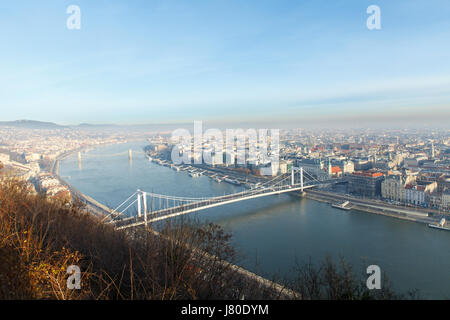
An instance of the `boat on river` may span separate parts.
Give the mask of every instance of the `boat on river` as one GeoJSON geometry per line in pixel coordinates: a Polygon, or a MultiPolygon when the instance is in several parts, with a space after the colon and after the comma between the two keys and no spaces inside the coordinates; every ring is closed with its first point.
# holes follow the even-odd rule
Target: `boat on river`
{"type": "Polygon", "coordinates": [[[349,206],[350,202],[348,201],[346,201],[340,204],[332,204],[332,205],[333,208],[337,208],[343,210],[347,210],[345,211],[351,210],[351,207],[349,206]]]}
{"type": "Polygon", "coordinates": [[[433,224],[434,223],[428,224],[428,227],[437,229],[441,230],[450,231],[450,227],[447,225],[446,220],[445,218],[442,218],[439,223],[433,224]]]}
{"type": "Polygon", "coordinates": [[[192,172],[189,172],[189,176],[194,177],[192,178],[196,178],[199,177],[199,173],[194,171],[190,171],[192,172]]]}
{"type": "Polygon", "coordinates": [[[225,178],[224,181],[231,184],[238,185],[242,185],[240,184],[242,183],[237,180],[232,179],[228,178],[225,178]]]}

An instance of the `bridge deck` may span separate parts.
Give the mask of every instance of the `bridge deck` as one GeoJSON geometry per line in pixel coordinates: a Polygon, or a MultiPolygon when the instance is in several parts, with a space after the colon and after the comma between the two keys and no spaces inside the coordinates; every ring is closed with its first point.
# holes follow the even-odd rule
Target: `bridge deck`
{"type": "MultiPolygon", "coordinates": [[[[182,215],[232,203],[267,196],[297,191],[314,187],[316,185],[310,185],[304,186],[295,185],[291,186],[274,187],[265,189],[255,189],[241,193],[233,194],[210,199],[189,204],[156,211],[147,215],[147,223],[150,223],[182,215]]],[[[117,229],[122,229],[132,227],[134,227],[145,224],[145,219],[144,215],[139,217],[132,217],[120,220],[116,222],[117,229]]]]}

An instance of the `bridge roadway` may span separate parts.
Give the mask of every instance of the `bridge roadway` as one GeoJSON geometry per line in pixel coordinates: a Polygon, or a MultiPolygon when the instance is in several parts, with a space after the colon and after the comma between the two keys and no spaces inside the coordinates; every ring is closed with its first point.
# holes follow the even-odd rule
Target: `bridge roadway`
{"type": "MultiPolygon", "coordinates": [[[[170,208],[158,210],[147,214],[147,223],[150,223],[186,214],[232,203],[256,198],[273,195],[297,191],[302,191],[302,190],[315,187],[315,185],[307,185],[301,186],[299,183],[294,185],[287,185],[268,187],[270,188],[253,189],[233,194],[210,198],[187,204],[180,205],[170,208]]],[[[146,224],[145,215],[135,216],[113,221],[117,229],[121,229],[139,226],[146,224]]]]}

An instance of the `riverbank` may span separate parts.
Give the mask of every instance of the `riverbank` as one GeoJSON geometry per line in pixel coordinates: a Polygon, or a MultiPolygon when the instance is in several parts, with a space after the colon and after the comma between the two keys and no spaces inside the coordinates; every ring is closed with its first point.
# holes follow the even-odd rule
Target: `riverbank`
{"type": "Polygon", "coordinates": [[[188,171],[194,179],[200,175],[205,175],[219,183],[223,181],[230,184],[239,185],[249,188],[259,185],[268,181],[269,180],[268,176],[261,176],[252,174],[252,173],[235,170],[225,167],[216,166],[216,167],[203,164],[182,164],[176,165],[172,163],[173,162],[162,157],[157,153],[148,151],[145,151],[146,155],[153,163],[180,171],[188,171]]]}
{"type": "MultiPolygon", "coordinates": [[[[256,284],[263,290],[272,291],[274,296],[276,296],[280,299],[294,299],[299,297],[298,294],[284,287],[280,284],[260,276],[242,267],[223,261],[222,263],[229,266],[241,279],[244,282],[251,286],[256,284]]],[[[85,148],[82,149],[76,149],[62,155],[55,161],[52,167],[52,173],[58,180],[70,190],[72,196],[80,200],[86,204],[88,211],[99,217],[105,217],[113,212],[113,210],[87,195],[78,190],[59,175],[59,163],[65,158],[71,155],[84,150],[85,148]]],[[[92,148],[92,146],[87,146],[86,148],[92,148]]],[[[211,257],[213,260],[218,258],[211,257]]]]}
{"type": "Polygon", "coordinates": [[[59,175],[59,169],[60,161],[75,153],[84,151],[90,148],[93,148],[111,145],[124,143],[128,142],[121,142],[117,143],[106,143],[100,144],[93,146],[86,146],[72,150],[66,152],[58,156],[53,163],[50,171],[60,183],[68,188],[72,196],[72,198],[76,198],[85,204],[88,210],[97,216],[101,217],[105,217],[109,215],[113,210],[106,206],[89,196],[83,193],[74,187],[59,175]]]}
{"type": "Polygon", "coordinates": [[[79,148],[68,151],[58,156],[53,163],[50,171],[60,183],[68,188],[72,196],[85,203],[87,207],[90,211],[98,216],[102,216],[106,217],[113,212],[113,210],[87,195],[86,195],[74,187],[59,175],[59,165],[62,160],[78,152],[81,152],[90,149],[94,149],[99,147],[103,147],[120,144],[123,144],[131,142],[137,142],[141,141],[143,142],[146,140],[139,139],[137,140],[130,140],[118,142],[111,143],[111,142],[102,143],[95,145],[89,145],[79,148]]]}
{"type": "Polygon", "coordinates": [[[349,201],[350,203],[348,206],[353,210],[382,215],[395,218],[424,224],[435,223],[440,220],[426,216],[423,212],[408,210],[401,208],[396,208],[392,206],[385,206],[379,203],[375,202],[370,203],[370,200],[362,200],[351,197],[328,192],[312,190],[308,190],[303,194],[306,198],[331,204],[335,204],[340,201],[349,201]]]}
{"type": "Polygon", "coordinates": [[[81,192],[59,176],[57,175],[55,176],[60,182],[60,183],[68,188],[72,196],[76,198],[86,204],[88,211],[94,214],[99,217],[106,217],[114,211],[106,206],[89,196],[81,192]]]}

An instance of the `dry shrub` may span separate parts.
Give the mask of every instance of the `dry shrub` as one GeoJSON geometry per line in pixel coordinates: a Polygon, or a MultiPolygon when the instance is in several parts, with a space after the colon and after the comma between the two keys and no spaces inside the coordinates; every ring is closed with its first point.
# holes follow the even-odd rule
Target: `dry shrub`
{"type": "Polygon", "coordinates": [[[298,263],[294,270],[296,277],[291,285],[300,295],[302,299],[311,300],[386,300],[415,299],[419,298],[419,294],[418,290],[412,290],[404,294],[399,294],[394,291],[391,283],[385,273],[382,277],[381,289],[369,290],[366,285],[367,275],[363,273],[359,276],[355,273],[351,264],[347,263],[342,256],[336,264],[329,255],[321,262],[315,265],[311,260],[302,264],[298,263]]]}

